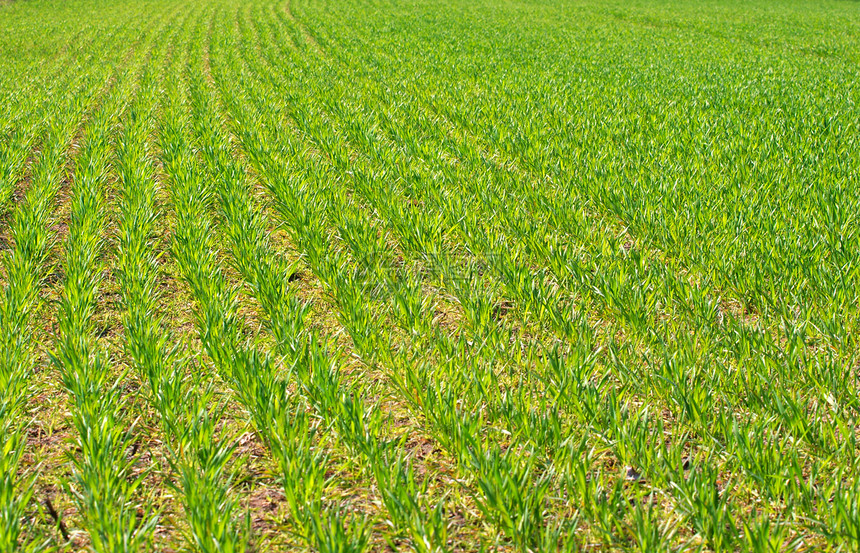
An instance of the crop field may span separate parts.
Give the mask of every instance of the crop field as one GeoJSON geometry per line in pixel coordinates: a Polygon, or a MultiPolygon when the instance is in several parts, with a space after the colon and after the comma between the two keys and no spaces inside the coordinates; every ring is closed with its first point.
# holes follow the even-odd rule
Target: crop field
{"type": "Polygon", "coordinates": [[[711,551],[715,552],[860,551],[860,4],[848,0],[3,0],[0,11],[0,551],[386,552],[711,551]]]}

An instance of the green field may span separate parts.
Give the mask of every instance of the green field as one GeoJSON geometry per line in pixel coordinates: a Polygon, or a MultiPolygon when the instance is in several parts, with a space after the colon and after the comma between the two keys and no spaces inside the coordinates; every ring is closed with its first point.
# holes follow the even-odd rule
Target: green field
{"type": "Polygon", "coordinates": [[[860,551],[860,3],[849,1],[753,0],[17,0],[0,4],[0,550],[257,552],[686,551],[860,551]]]}

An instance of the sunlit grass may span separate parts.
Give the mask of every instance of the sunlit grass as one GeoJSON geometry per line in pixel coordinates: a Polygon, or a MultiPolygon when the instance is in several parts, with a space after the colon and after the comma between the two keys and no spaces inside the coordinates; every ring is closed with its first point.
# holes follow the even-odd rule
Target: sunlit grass
{"type": "Polygon", "coordinates": [[[0,549],[255,551],[304,549],[335,553],[373,551],[860,551],[858,303],[860,299],[860,115],[856,101],[859,13],[854,5],[790,2],[721,3],[449,1],[240,2],[225,0],[117,4],[111,0],[0,3],[0,234],[3,250],[0,309],[0,549]],[[66,409],[58,453],[39,465],[46,394],[66,409]]]}

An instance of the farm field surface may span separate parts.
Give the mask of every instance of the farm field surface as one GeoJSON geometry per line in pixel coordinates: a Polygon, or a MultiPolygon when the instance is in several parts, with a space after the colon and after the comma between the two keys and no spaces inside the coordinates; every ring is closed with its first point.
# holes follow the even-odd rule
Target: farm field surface
{"type": "Polygon", "coordinates": [[[707,0],[18,0],[0,7],[0,551],[413,552],[696,551],[860,551],[860,3],[847,1],[707,0]]]}

